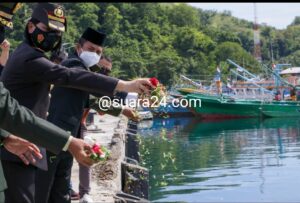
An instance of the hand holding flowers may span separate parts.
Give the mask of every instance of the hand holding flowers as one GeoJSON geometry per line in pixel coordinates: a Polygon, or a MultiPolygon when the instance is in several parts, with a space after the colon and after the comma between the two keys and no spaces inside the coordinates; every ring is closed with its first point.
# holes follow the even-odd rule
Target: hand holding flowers
{"type": "Polygon", "coordinates": [[[153,77],[149,79],[150,83],[156,88],[152,90],[150,96],[142,95],[142,98],[147,100],[150,101],[150,106],[148,107],[152,108],[155,107],[159,107],[160,104],[166,96],[166,90],[164,86],[159,82],[157,78],[153,77]]]}
{"type": "Polygon", "coordinates": [[[98,145],[95,140],[88,136],[85,136],[84,139],[85,142],[91,146],[92,146],[92,155],[91,153],[90,158],[96,162],[103,162],[107,160],[110,154],[110,152],[106,147],[98,145]]]}

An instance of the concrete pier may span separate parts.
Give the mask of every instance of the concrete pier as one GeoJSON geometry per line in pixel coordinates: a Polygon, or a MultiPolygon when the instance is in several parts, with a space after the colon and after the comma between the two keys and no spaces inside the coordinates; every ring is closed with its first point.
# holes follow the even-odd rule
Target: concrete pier
{"type": "MultiPolygon", "coordinates": [[[[122,190],[121,173],[121,163],[124,159],[125,155],[125,143],[127,124],[128,120],[123,116],[117,117],[113,117],[109,115],[102,116],[96,116],[94,121],[96,125],[99,130],[98,132],[92,131],[88,131],[89,136],[96,139],[99,144],[108,148],[111,152],[109,160],[103,164],[98,164],[92,167],[91,188],[90,194],[94,201],[95,202],[110,202],[110,203],[115,201],[114,196],[116,193],[122,190]]],[[[75,159],[72,170],[72,176],[71,178],[74,190],[78,192],[79,178],[79,168],[78,164],[75,159]]],[[[71,201],[74,202],[79,202],[77,201],[71,201]]]]}

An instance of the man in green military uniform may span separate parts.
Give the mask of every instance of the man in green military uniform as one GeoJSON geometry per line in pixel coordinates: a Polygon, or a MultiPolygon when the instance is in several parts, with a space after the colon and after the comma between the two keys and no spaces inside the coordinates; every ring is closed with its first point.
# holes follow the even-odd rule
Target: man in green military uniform
{"type": "MultiPolygon", "coordinates": [[[[93,162],[89,158],[89,153],[85,150],[90,150],[89,146],[83,143],[80,139],[72,138],[69,133],[40,118],[36,117],[29,109],[19,105],[17,101],[11,97],[8,91],[4,87],[2,82],[0,82],[0,127],[14,134],[46,148],[54,153],[59,153],[62,149],[70,151],[75,158],[80,162],[90,166],[93,162]]],[[[10,152],[17,155],[21,155],[26,152],[30,152],[30,149],[34,146],[27,141],[19,139],[19,140],[5,131],[1,131],[0,138],[1,147],[4,144],[10,152]],[[13,145],[17,140],[19,145],[13,145]]],[[[12,27],[12,17],[16,10],[16,8],[20,5],[16,3],[0,3],[0,45],[4,40],[5,38],[3,26],[12,27]]],[[[0,202],[4,202],[4,191],[7,187],[2,168],[1,161],[0,164],[0,202]]],[[[34,161],[34,159],[29,159],[30,161],[34,161]]]]}
{"type": "MultiPolygon", "coordinates": [[[[19,105],[17,101],[10,97],[9,92],[4,88],[2,83],[0,83],[0,127],[7,130],[12,133],[30,141],[41,146],[45,147],[52,152],[58,154],[63,148],[63,152],[64,151],[68,150],[77,160],[85,165],[89,166],[94,163],[89,159],[89,154],[84,150],[90,150],[89,146],[85,144],[82,140],[72,137],[69,133],[42,119],[35,116],[31,111],[26,108],[19,105]]],[[[1,162],[0,163],[0,202],[4,202],[4,191],[7,186],[3,174],[1,162]]],[[[1,140],[5,143],[12,135],[7,133],[1,135],[1,140]]],[[[22,146],[15,146],[20,149],[16,149],[9,152],[20,152],[22,149],[22,146]]],[[[24,152],[27,151],[24,147],[24,152]]],[[[28,142],[28,148],[30,145],[28,142]]]]}

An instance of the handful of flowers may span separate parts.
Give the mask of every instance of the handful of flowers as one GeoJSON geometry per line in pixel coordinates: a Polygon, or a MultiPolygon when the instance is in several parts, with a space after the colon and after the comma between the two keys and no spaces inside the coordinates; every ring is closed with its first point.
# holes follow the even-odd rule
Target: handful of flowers
{"type": "Polygon", "coordinates": [[[151,83],[155,88],[155,89],[151,91],[151,94],[150,99],[151,103],[157,107],[159,106],[160,102],[162,102],[162,101],[166,96],[166,90],[164,86],[159,82],[157,78],[153,77],[149,79],[151,83]]]}
{"type": "Polygon", "coordinates": [[[141,118],[137,110],[134,110],[133,113],[133,117],[135,118],[131,119],[135,121],[138,122],[142,119],[141,118]]]}
{"type": "Polygon", "coordinates": [[[91,159],[97,162],[102,162],[106,161],[110,154],[110,152],[106,147],[98,145],[95,140],[88,136],[85,136],[84,139],[85,142],[91,146],[92,146],[92,150],[93,152],[90,156],[91,159]]]}

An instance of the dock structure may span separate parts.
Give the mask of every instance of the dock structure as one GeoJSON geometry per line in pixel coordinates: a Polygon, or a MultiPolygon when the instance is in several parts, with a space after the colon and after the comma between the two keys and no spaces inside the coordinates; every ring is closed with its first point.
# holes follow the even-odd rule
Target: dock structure
{"type": "MultiPolygon", "coordinates": [[[[100,117],[99,121],[95,121],[95,124],[100,131],[92,130],[88,131],[88,135],[97,140],[99,144],[106,147],[111,150],[111,158],[104,164],[99,164],[92,167],[91,188],[90,194],[95,202],[114,202],[115,198],[114,197],[117,192],[121,191],[122,187],[121,180],[121,163],[125,156],[125,136],[127,124],[127,119],[124,117],[114,117],[107,115],[105,115],[100,117]]],[[[79,166],[75,159],[74,161],[72,171],[72,176],[71,178],[74,191],[78,191],[79,179],[79,166]]],[[[78,202],[77,200],[72,202],[78,202]]]]}
{"type": "MultiPolygon", "coordinates": [[[[94,201],[95,202],[123,202],[129,199],[137,202],[149,202],[142,197],[148,197],[148,182],[146,182],[146,190],[144,186],[145,182],[141,183],[144,191],[147,196],[143,196],[143,191],[139,192],[142,196],[137,197],[136,190],[140,191],[141,187],[139,181],[137,183],[134,187],[132,193],[128,192],[128,188],[124,188],[126,181],[124,182],[125,174],[129,173],[123,169],[133,164],[126,162],[128,153],[126,149],[129,131],[128,126],[130,126],[127,118],[123,116],[115,117],[109,115],[99,116],[97,115],[96,120],[94,117],[94,124],[97,129],[88,129],[87,134],[91,137],[97,140],[97,143],[108,148],[111,152],[110,157],[105,163],[100,163],[92,167],[91,184],[91,190],[90,194],[94,201]]],[[[72,186],[75,191],[78,191],[79,185],[79,167],[78,162],[74,159],[71,178],[72,182],[72,186]]],[[[138,160],[134,167],[141,168],[145,171],[148,179],[148,170],[138,165],[138,160]]],[[[75,203],[80,201],[71,201],[75,203]]]]}

